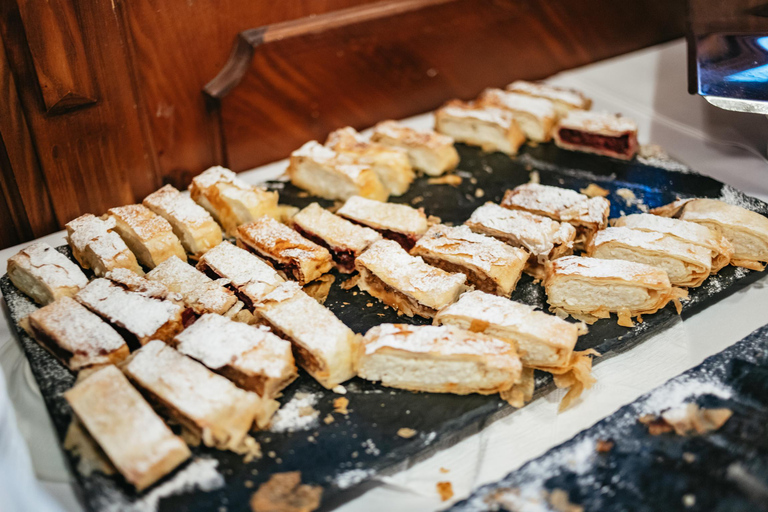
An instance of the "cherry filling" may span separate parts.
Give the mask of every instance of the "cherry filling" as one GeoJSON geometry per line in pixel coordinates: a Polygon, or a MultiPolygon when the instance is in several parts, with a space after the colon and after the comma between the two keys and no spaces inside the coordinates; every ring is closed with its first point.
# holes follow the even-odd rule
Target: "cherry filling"
{"type": "Polygon", "coordinates": [[[308,231],[297,225],[294,226],[296,231],[306,238],[319,245],[329,250],[333,259],[336,263],[340,271],[347,273],[354,271],[354,267],[356,255],[353,251],[331,247],[328,243],[320,237],[308,231]]]}
{"type": "Polygon", "coordinates": [[[559,129],[559,138],[564,142],[569,144],[583,146],[608,151],[619,154],[628,154],[630,150],[630,145],[629,134],[624,134],[617,137],[613,137],[564,128],[559,129]]]}
{"type": "Polygon", "coordinates": [[[282,271],[287,275],[293,276],[293,278],[303,284],[303,276],[300,270],[299,263],[291,258],[289,261],[281,262],[270,256],[246,244],[242,244],[247,250],[268,263],[275,269],[279,271],[282,271]]]}

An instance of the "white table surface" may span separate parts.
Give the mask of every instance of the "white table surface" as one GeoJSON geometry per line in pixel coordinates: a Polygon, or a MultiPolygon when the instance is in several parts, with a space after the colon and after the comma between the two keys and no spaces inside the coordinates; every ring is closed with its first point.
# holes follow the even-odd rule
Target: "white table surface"
{"type": "MultiPolygon", "coordinates": [[[[440,481],[451,481],[457,499],[465,497],[474,487],[500,479],[508,472],[566,440],[646,392],[732,344],[768,322],[768,290],[765,277],[689,319],[681,321],[632,350],[594,367],[598,383],[573,407],[558,415],[557,405],[564,391],[557,391],[504,418],[479,433],[410,468],[379,480],[381,485],[339,508],[340,512],[417,511],[442,509],[449,504],[439,500],[435,485],[440,481]]],[[[721,111],[700,98],[687,95],[684,42],[678,41],[556,75],[550,82],[579,88],[594,99],[594,109],[620,112],[638,120],[641,143],[654,142],[698,171],[768,201],[768,162],[765,155],[768,138],[768,119],[762,116],[721,111]]],[[[0,322],[0,361],[21,434],[26,440],[37,479],[64,511],[81,511],[51,423],[18,342],[11,334],[6,315],[0,322]]],[[[240,175],[253,183],[282,174],[286,162],[278,162],[240,175]]],[[[430,127],[431,115],[422,115],[405,121],[416,127],[430,127]]],[[[8,258],[26,244],[0,251],[0,268],[4,268],[8,258]]],[[[65,243],[62,231],[41,239],[55,246],[65,243]]]]}

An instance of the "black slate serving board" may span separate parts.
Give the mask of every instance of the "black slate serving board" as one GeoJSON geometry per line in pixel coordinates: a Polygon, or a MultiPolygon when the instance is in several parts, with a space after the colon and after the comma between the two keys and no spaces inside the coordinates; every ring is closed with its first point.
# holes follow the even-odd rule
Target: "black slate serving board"
{"type": "MultiPolygon", "coordinates": [[[[266,456],[246,464],[239,455],[200,447],[192,449],[196,458],[215,459],[225,486],[207,491],[195,489],[160,499],[158,509],[172,511],[249,510],[248,501],[255,489],[273,473],[300,469],[303,482],[324,486],[323,509],[328,510],[360,494],[374,475],[395,472],[455,443],[513,410],[495,396],[422,394],[388,389],[356,378],[346,384],[350,413],[346,416],[335,414],[331,424],[321,421],[333,410],[332,401],[340,395],[324,390],[304,373],[286,391],[281,401],[288,404],[298,392],[312,394],[320,421],[309,429],[286,433],[263,432],[254,434],[266,456]],[[405,426],[419,432],[409,440],[398,436],[396,432],[405,426]]],[[[514,160],[500,153],[486,154],[474,148],[458,144],[461,161],[456,174],[464,178],[460,186],[428,185],[426,178],[418,178],[406,195],[391,200],[425,208],[427,213],[441,217],[443,222],[457,224],[466,220],[474,209],[487,201],[500,201],[506,189],[529,181],[531,171],[538,171],[541,183],[579,190],[593,183],[611,191],[612,217],[638,211],[615,192],[623,187],[631,190],[647,207],[657,207],[680,197],[723,197],[766,215],[768,206],[705,176],[668,162],[629,162],[560,150],[550,143],[526,148],[514,160]]],[[[74,377],[19,328],[18,337],[26,353],[59,437],[63,440],[72,414],[61,393],[73,385],[74,377]]],[[[670,306],[632,328],[618,327],[615,318],[597,321],[579,341],[576,349],[594,348],[602,354],[594,363],[628,350],[678,317],[670,306]]],[[[346,324],[359,334],[383,322],[429,323],[426,319],[398,317],[395,312],[363,292],[342,289],[338,284],[348,277],[335,273],[337,279],[325,304],[346,324]]],[[[97,472],[86,477],[73,469],[86,506],[92,510],[128,510],[133,503],[136,510],[149,510],[146,497],[165,483],[172,487],[177,471],[143,494],[136,494],[119,476],[109,477],[97,472]]],[[[690,300],[684,305],[684,318],[759,278],[761,273],[728,267],[691,292],[690,300]]],[[[0,285],[14,324],[36,307],[8,282],[7,276],[0,279],[0,285]]],[[[542,287],[524,275],[512,299],[544,308],[546,302],[542,287]]],[[[303,207],[314,200],[286,182],[270,182],[270,187],[281,192],[281,203],[303,207]]],[[[552,388],[550,376],[537,374],[537,396],[552,388]]],[[[66,452],[73,468],[78,459],[66,452]]]]}

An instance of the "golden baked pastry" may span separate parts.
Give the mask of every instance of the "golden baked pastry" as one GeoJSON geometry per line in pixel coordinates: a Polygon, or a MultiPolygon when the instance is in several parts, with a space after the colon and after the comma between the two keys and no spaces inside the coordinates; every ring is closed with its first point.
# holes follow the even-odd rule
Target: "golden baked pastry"
{"type": "Polygon", "coordinates": [[[553,102],[556,111],[559,117],[565,117],[573,109],[588,110],[592,107],[592,100],[578,91],[573,89],[560,87],[541,82],[533,82],[518,80],[506,86],[506,91],[547,99],[553,102]]]}
{"type": "Polygon", "coordinates": [[[571,110],[558,124],[554,131],[554,138],[556,145],[564,149],[592,153],[630,161],[638,150],[637,131],[637,124],[631,119],[615,114],[577,110],[571,110]]]}
{"type": "Polygon", "coordinates": [[[416,209],[404,204],[385,203],[355,196],[347,200],[344,205],[335,213],[340,216],[360,225],[368,227],[377,231],[386,238],[396,241],[406,250],[410,250],[421,235],[427,231],[429,224],[426,216],[422,209],[416,209]]]}
{"type": "Polygon", "coordinates": [[[459,163],[459,156],[453,144],[453,138],[432,131],[428,132],[414,130],[395,121],[388,120],[377,124],[370,140],[384,145],[402,149],[406,151],[413,168],[431,176],[439,176],[450,170],[454,169],[459,163]]]}
{"type": "Polygon", "coordinates": [[[498,151],[511,155],[517,154],[519,147],[525,142],[526,138],[517,123],[512,113],[504,109],[453,100],[443,106],[435,112],[435,130],[439,133],[449,136],[455,141],[481,147],[483,151],[489,152],[498,151]]]}
{"type": "Polygon", "coordinates": [[[103,277],[106,273],[115,268],[125,268],[140,274],[144,274],[134,255],[119,235],[113,231],[116,223],[114,218],[100,219],[91,214],[85,214],[69,222],[65,225],[67,232],[67,241],[71,248],[74,257],[83,268],[92,270],[97,277],[103,277]]]}
{"type": "Polygon", "coordinates": [[[40,305],[46,305],[61,297],[71,297],[88,284],[88,280],[80,268],[68,258],[46,243],[36,242],[28,246],[9,258],[7,264],[7,273],[13,285],[40,305]]]}
{"type": "Polygon", "coordinates": [[[186,254],[179,240],[174,233],[170,223],[144,206],[139,204],[111,208],[107,214],[115,220],[115,230],[125,242],[142,265],[150,269],[161,263],[173,255],[184,261],[188,260],[186,254]]]}
{"type": "Polygon", "coordinates": [[[499,108],[511,112],[519,127],[528,139],[538,142],[546,142],[550,140],[552,130],[557,120],[557,114],[554,103],[550,100],[517,93],[504,91],[500,89],[486,89],[478,98],[477,103],[482,106],[499,108]]]}

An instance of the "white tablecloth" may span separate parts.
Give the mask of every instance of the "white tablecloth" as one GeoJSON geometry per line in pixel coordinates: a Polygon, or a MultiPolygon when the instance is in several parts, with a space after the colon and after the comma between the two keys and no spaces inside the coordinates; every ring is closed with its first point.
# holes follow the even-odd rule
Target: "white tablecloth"
{"type": "MultiPolygon", "coordinates": [[[[451,481],[456,499],[465,497],[473,488],[495,480],[604,417],[645,392],[729,346],[768,321],[768,289],[763,278],[717,304],[655,336],[629,352],[600,364],[594,369],[599,383],[569,410],[558,415],[557,406],[563,392],[555,392],[506,417],[473,436],[404,471],[380,479],[381,485],[339,508],[343,511],[421,511],[438,509],[448,505],[440,501],[435,485],[439,481],[451,481]]],[[[711,106],[701,98],[687,95],[684,44],[681,40],[557,75],[551,82],[581,89],[595,100],[595,109],[625,113],[639,122],[641,143],[655,142],[698,171],[768,201],[768,165],[766,158],[768,119],[762,116],[727,112],[711,106]]],[[[82,510],[73,493],[69,475],[44,406],[20,349],[5,319],[0,321],[0,360],[21,433],[27,442],[36,476],[63,509],[70,511],[82,510]]],[[[242,177],[254,183],[283,173],[284,161],[245,173],[242,177]]],[[[414,126],[430,127],[430,114],[406,120],[414,126]]],[[[21,247],[0,250],[0,268],[5,268],[5,261],[21,247]]],[[[62,232],[42,239],[55,246],[64,243],[62,232]]]]}

